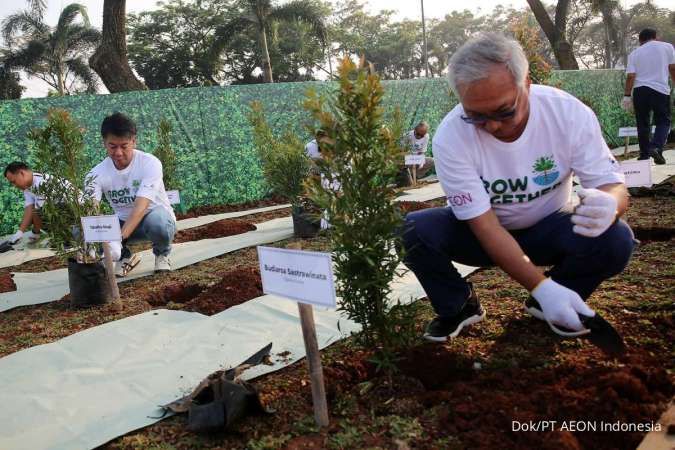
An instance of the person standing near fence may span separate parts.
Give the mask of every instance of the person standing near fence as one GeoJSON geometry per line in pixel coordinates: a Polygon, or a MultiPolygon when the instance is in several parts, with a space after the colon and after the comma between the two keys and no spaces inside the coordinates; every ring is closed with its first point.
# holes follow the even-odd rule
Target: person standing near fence
{"type": "Polygon", "coordinates": [[[627,111],[633,105],[636,119],[640,152],[638,159],[643,160],[653,158],[656,164],[665,164],[665,160],[662,154],[665,143],[670,132],[671,120],[670,88],[668,84],[669,75],[675,82],[675,50],[672,44],[658,41],[656,30],[647,28],[639,33],[639,47],[629,54],[626,72],[626,79],[623,106],[627,111]],[[650,142],[650,116],[653,112],[655,131],[650,142]]]}

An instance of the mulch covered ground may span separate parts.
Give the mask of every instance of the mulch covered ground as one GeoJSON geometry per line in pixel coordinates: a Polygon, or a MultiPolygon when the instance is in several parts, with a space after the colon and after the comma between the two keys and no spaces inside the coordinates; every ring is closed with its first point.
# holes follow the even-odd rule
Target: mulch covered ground
{"type": "Polygon", "coordinates": [[[163,288],[161,292],[152,294],[147,300],[153,307],[166,306],[171,303],[184,305],[183,310],[197,312],[207,315],[212,315],[234,306],[263,295],[261,277],[258,267],[244,267],[221,274],[221,281],[214,282],[206,286],[192,283],[178,283],[169,285],[163,288]]]}
{"type": "MultiPolygon", "coordinates": [[[[470,276],[488,316],[485,321],[463,331],[457,339],[443,345],[422,342],[400,354],[400,373],[391,380],[380,378],[369,359],[371,351],[358,348],[348,338],[322,352],[331,420],[330,428],[317,431],[313,422],[309,378],[304,360],[287,368],[254,380],[266,404],[276,410],[275,415],[245,418],[234,432],[203,436],[187,432],[184,417],[173,417],[119,438],[103,447],[112,449],[201,448],[298,449],[302,448],[341,449],[366,448],[402,449],[406,448],[567,449],[634,449],[645,435],[645,431],[574,431],[581,425],[651,424],[657,420],[672,397],[675,368],[671,345],[675,340],[675,249],[671,240],[643,239],[626,271],[603,284],[588,303],[612,323],[623,336],[629,349],[625,357],[610,359],[584,339],[561,339],[551,333],[545,324],[527,315],[521,306],[528,294],[500,270],[488,269],[470,276]],[[556,421],[556,431],[531,432],[513,431],[514,423],[531,422],[556,421]]],[[[77,331],[154,308],[197,310],[211,315],[260,294],[256,251],[249,248],[163,275],[157,275],[120,284],[124,301],[122,313],[106,307],[90,310],[71,310],[66,300],[4,312],[0,327],[0,356],[67,336],[77,331]]],[[[673,199],[635,199],[627,221],[636,228],[674,228],[673,199]]],[[[288,240],[275,245],[321,251],[328,247],[325,236],[310,240],[288,240]]],[[[426,301],[422,302],[417,332],[434,315],[426,301]]],[[[272,354],[275,359],[289,356],[272,354]]]]}
{"type": "Polygon", "coordinates": [[[282,198],[277,196],[272,196],[264,199],[237,204],[232,204],[210,205],[194,207],[184,213],[176,213],[177,220],[215,214],[219,214],[273,206],[287,204],[288,202],[282,198]]]}
{"type": "MultiPolygon", "coordinates": [[[[193,241],[210,238],[216,238],[234,235],[255,230],[255,223],[260,223],[279,218],[291,216],[290,208],[284,208],[267,212],[247,215],[237,219],[226,219],[202,226],[189,229],[182,230],[176,233],[174,243],[193,241]]],[[[54,256],[25,262],[21,265],[5,268],[0,268],[0,274],[12,272],[19,272],[34,273],[60,269],[68,266],[61,257],[54,256]]],[[[149,243],[130,244],[132,251],[139,252],[151,248],[149,243]]]]}
{"type": "Polygon", "coordinates": [[[3,293],[15,291],[17,287],[14,282],[10,273],[0,273],[0,293],[3,293]]]}
{"type": "Polygon", "coordinates": [[[244,233],[256,230],[255,225],[246,221],[235,219],[225,219],[214,222],[201,226],[182,230],[177,232],[174,238],[174,243],[188,242],[205,239],[212,239],[230,236],[244,233]]]}

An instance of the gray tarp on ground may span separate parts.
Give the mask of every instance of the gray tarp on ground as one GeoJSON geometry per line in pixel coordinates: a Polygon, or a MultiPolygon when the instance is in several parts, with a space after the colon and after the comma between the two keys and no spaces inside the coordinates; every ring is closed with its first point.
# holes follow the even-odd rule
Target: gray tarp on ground
{"type": "MultiPolygon", "coordinates": [[[[208,224],[219,220],[235,218],[258,213],[273,211],[279,209],[290,207],[290,204],[280,205],[226,213],[209,215],[186,219],[177,221],[177,231],[208,224]]],[[[45,248],[34,248],[30,246],[23,245],[17,249],[0,254],[0,268],[16,266],[32,260],[40,259],[56,255],[53,251],[45,248]]],[[[3,236],[0,240],[8,238],[10,236],[3,236]]]]}
{"type": "MultiPolygon", "coordinates": [[[[286,239],[293,235],[291,217],[286,217],[256,225],[258,230],[238,235],[221,238],[174,244],[171,258],[175,269],[250,246],[254,246],[286,239]]],[[[68,293],[67,268],[52,271],[37,273],[14,273],[14,281],[17,286],[17,291],[0,294],[0,312],[22,306],[45,303],[59,299],[68,293]]],[[[423,201],[444,196],[437,182],[421,188],[408,190],[396,200],[423,201]]],[[[150,249],[140,253],[142,261],[129,277],[123,278],[120,282],[151,275],[154,270],[154,258],[150,249]]],[[[248,211],[206,216],[179,221],[179,229],[198,226],[225,218],[230,218],[253,213],[248,211]]],[[[259,212],[288,207],[287,205],[262,208],[259,212]]]]}
{"type": "MultiPolygon", "coordinates": [[[[88,329],[52,343],[27,349],[0,359],[0,384],[3,390],[3,406],[0,410],[0,448],[16,450],[64,450],[93,448],[121,435],[156,422],[161,412],[157,405],[169,403],[187,393],[208,374],[219,369],[234,367],[271,341],[273,356],[288,350],[290,356],[282,358],[273,357],[274,366],[259,365],[244,374],[247,379],[280,369],[303,357],[305,352],[296,303],[273,296],[263,296],[210,317],[181,311],[155,310],[88,329]]],[[[359,328],[357,324],[342,317],[334,310],[315,311],[318,342],[322,349],[359,328]]],[[[423,290],[412,273],[408,273],[394,284],[392,297],[407,301],[424,297],[423,290]]],[[[472,268],[457,265],[463,275],[472,272],[472,268]]]]}
{"type": "MultiPolygon", "coordinates": [[[[257,230],[233,236],[174,244],[171,258],[175,269],[183,267],[227,253],[248,247],[279,241],[293,236],[293,229],[291,217],[271,220],[257,225],[257,230]]],[[[61,269],[40,273],[14,273],[14,281],[17,286],[17,291],[0,294],[0,312],[21,306],[37,304],[58,300],[69,292],[67,269],[61,269]]],[[[140,253],[142,260],[130,276],[120,279],[121,282],[154,274],[154,257],[151,250],[147,250],[140,253]]]]}

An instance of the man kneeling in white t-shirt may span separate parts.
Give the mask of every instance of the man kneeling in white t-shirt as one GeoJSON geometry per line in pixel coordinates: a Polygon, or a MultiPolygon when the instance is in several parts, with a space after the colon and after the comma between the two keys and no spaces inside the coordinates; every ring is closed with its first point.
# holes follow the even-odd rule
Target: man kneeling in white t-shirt
{"type": "Polygon", "coordinates": [[[525,303],[526,310],[535,317],[572,333],[583,330],[580,315],[589,316],[596,314],[584,302],[602,281],[622,271],[629,261],[634,245],[633,235],[628,225],[618,218],[627,210],[628,201],[623,174],[604,141],[598,121],[593,112],[576,98],[555,88],[530,84],[527,59],[518,43],[499,34],[489,33],[468,41],[451,58],[449,68],[450,83],[461,102],[442,121],[433,139],[437,173],[450,207],[424,210],[408,214],[404,239],[406,263],[418,277],[438,316],[427,326],[425,337],[434,342],[457,336],[463,327],[480,321],[486,316],[472,287],[452,265],[452,261],[474,266],[498,266],[529,291],[531,296],[525,303]],[[577,175],[583,187],[578,193],[582,203],[573,210],[570,204],[573,174],[577,175]],[[537,266],[553,266],[547,273],[537,266]]]}
{"type": "Polygon", "coordinates": [[[126,245],[127,241],[147,240],[151,241],[155,260],[155,272],[171,271],[169,256],[172,242],[176,229],[176,219],[165,190],[163,179],[162,164],[155,156],[135,149],[137,129],[133,121],[121,113],[116,113],[103,119],[101,133],[108,157],[91,170],[87,177],[87,193],[99,201],[103,194],[119,218],[122,232],[122,242],[111,245],[113,256],[116,261],[116,275],[125,277],[140,261],[140,257],[132,253],[126,245]]]}
{"type": "Polygon", "coordinates": [[[32,171],[26,163],[19,161],[11,162],[5,169],[4,176],[14,186],[23,191],[24,197],[24,214],[17,231],[7,241],[13,244],[25,237],[30,241],[35,241],[39,239],[42,227],[42,219],[39,212],[44,203],[44,198],[36,194],[35,192],[45,178],[42,174],[32,171]],[[27,230],[32,224],[32,231],[27,230]]]}

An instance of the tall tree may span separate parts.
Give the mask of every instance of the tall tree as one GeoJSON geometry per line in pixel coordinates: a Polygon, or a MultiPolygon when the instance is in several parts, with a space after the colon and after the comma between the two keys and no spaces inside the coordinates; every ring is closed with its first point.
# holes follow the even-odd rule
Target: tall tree
{"type": "Polygon", "coordinates": [[[98,74],[110,93],[126,91],[147,89],[145,85],[136,78],[128,63],[126,35],[126,21],[125,0],[104,0],[103,15],[102,40],[100,45],[89,60],[89,65],[98,74]]]}
{"type": "MultiPolygon", "coordinates": [[[[128,46],[128,55],[133,68],[142,77],[149,89],[197,86],[220,84],[217,75],[222,62],[210,60],[213,56],[210,51],[214,44],[216,29],[225,23],[227,11],[233,8],[234,0],[199,0],[195,2],[189,2],[185,0],[171,0],[162,4],[158,9],[129,15],[128,20],[129,39],[128,46]]],[[[251,48],[251,42],[247,42],[247,49],[251,48]]]]}
{"type": "Polygon", "coordinates": [[[450,54],[452,54],[475,33],[479,32],[483,28],[484,18],[474,16],[471,12],[467,10],[461,11],[453,11],[445,16],[442,20],[432,20],[429,27],[429,36],[430,68],[433,76],[437,76],[447,69],[450,54]]]}
{"type": "Polygon", "coordinates": [[[229,41],[236,35],[248,29],[254,29],[257,34],[262,63],[263,79],[265,83],[273,83],[273,76],[269,49],[268,34],[275,23],[303,22],[310,26],[313,32],[323,43],[326,39],[326,31],[325,20],[320,10],[315,3],[309,0],[296,0],[280,5],[274,5],[271,0],[242,0],[243,10],[239,16],[229,21],[216,31],[216,42],[213,48],[213,55],[219,55],[227,46],[229,41]]]}
{"type": "Polygon", "coordinates": [[[33,15],[36,17],[43,18],[47,7],[46,0],[27,0],[27,2],[33,15]]]}
{"type": "Polygon", "coordinates": [[[20,78],[18,74],[9,70],[4,67],[0,67],[0,99],[4,100],[11,99],[19,99],[26,88],[19,84],[20,78]]]}
{"type": "Polygon", "coordinates": [[[553,21],[540,0],[527,0],[530,7],[551,45],[560,69],[565,70],[577,70],[579,67],[574,54],[573,48],[566,36],[570,0],[558,0],[553,21]]]}
{"type": "Polygon", "coordinates": [[[83,5],[74,3],[67,6],[62,10],[57,25],[53,28],[43,22],[41,17],[36,15],[33,11],[24,11],[10,15],[2,23],[2,34],[9,48],[3,59],[5,68],[9,70],[22,69],[30,76],[34,76],[41,79],[51,86],[60,96],[79,91],[79,83],[83,84],[88,92],[95,92],[97,85],[96,79],[86,63],[85,55],[97,45],[100,39],[100,33],[90,26],[86,10],[83,5]],[[81,23],[75,22],[79,15],[82,19],[81,23]],[[21,39],[15,39],[21,31],[21,39]]]}

